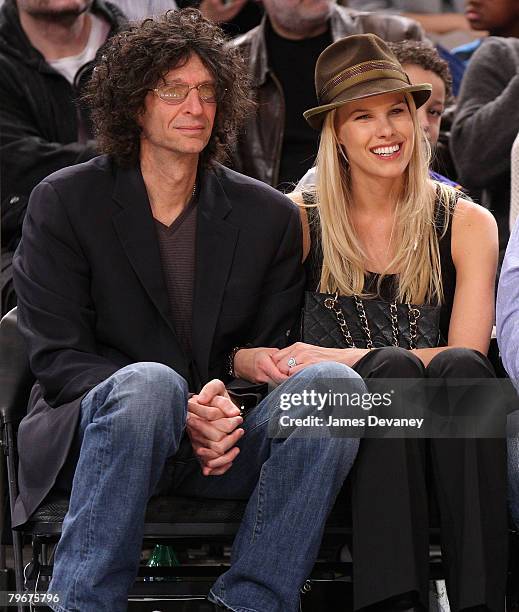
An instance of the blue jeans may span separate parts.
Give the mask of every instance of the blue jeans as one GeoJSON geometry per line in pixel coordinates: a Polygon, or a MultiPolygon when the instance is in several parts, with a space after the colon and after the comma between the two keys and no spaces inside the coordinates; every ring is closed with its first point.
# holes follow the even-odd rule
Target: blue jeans
{"type": "Polygon", "coordinates": [[[158,485],[166,463],[174,462],[172,488],[175,493],[210,498],[250,498],[233,547],[231,568],[216,581],[209,598],[236,612],[290,612],[298,610],[300,588],[312,569],[319,547],[326,519],[358,451],[358,439],[321,436],[306,439],[296,427],[286,438],[268,438],[269,420],[279,415],[280,394],[301,392],[322,379],[351,379],[352,392],[366,392],[363,380],[347,366],[327,362],[308,367],[269,394],[247,417],[244,424],[245,434],[240,442],[241,451],[230,470],[221,477],[204,477],[196,460],[191,453],[184,457],[176,455],[184,432],[187,402],[187,385],[183,378],[166,366],[154,363],[138,363],[125,367],[90,391],[82,401],[79,429],[82,439],[81,451],[74,478],[69,509],[64,521],[62,535],[56,551],[54,571],[49,591],[60,595],[60,603],[51,608],[59,612],[121,612],[127,609],[127,594],[137,575],[146,505],[158,485]]]}

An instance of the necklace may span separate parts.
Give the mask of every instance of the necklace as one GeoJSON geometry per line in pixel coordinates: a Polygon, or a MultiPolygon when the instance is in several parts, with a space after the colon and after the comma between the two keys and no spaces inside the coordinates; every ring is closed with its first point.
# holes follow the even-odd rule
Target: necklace
{"type": "MultiPolygon", "coordinates": [[[[368,265],[368,269],[372,269],[373,265],[369,266],[369,261],[374,264],[377,270],[386,266],[381,265],[382,262],[387,263],[389,258],[396,225],[396,209],[393,214],[389,239],[382,255],[382,261],[379,255],[373,255],[372,249],[366,248],[370,246],[369,243],[362,245],[367,259],[366,264],[368,265]]],[[[359,235],[355,223],[356,222],[352,220],[353,227],[358,237],[359,235]]]]}
{"type": "Polygon", "coordinates": [[[390,253],[391,244],[392,244],[393,235],[395,227],[396,219],[396,210],[394,211],[392,225],[389,239],[385,255],[386,259],[387,259],[390,253]]]}

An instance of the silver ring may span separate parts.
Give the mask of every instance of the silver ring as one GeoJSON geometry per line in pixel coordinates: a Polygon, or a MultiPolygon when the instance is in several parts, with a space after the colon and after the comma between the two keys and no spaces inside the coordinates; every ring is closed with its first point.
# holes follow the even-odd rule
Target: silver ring
{"type": "Polygon", "coordinates": [[[297,364],[296,358],[292,356],[292,357],[289,358],[287,362],[288,367],[291,368],[295,367],[297,364]]]}

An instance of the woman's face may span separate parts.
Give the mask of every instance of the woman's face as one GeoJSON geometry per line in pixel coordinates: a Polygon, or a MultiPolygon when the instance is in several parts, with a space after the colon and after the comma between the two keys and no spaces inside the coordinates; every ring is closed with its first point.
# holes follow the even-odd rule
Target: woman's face
{"type": "Polygon", "coordinates": [[[403,93],[387,93],[348,103],[338,108],[335,119],[336,134],[349,162],[353,179],[367,177],[396,179],[402,176],[410,161],[414,145],[414,130],[412,118],[403,93]]]}

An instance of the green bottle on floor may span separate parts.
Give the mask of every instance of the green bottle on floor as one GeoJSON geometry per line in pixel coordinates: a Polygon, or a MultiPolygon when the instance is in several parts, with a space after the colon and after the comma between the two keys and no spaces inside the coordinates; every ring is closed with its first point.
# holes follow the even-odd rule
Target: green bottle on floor
{"type": "MultiPolygon", "coordinates": [[[[174,567],[180,565],[174,550],[171,546],[160,544],[156,544],[146,565],[151,568],[160,567],[174,567]]],[[[155,576],[147,576],[144,581],[156,581],[175,580],[175,577],[155,576]]]]}

